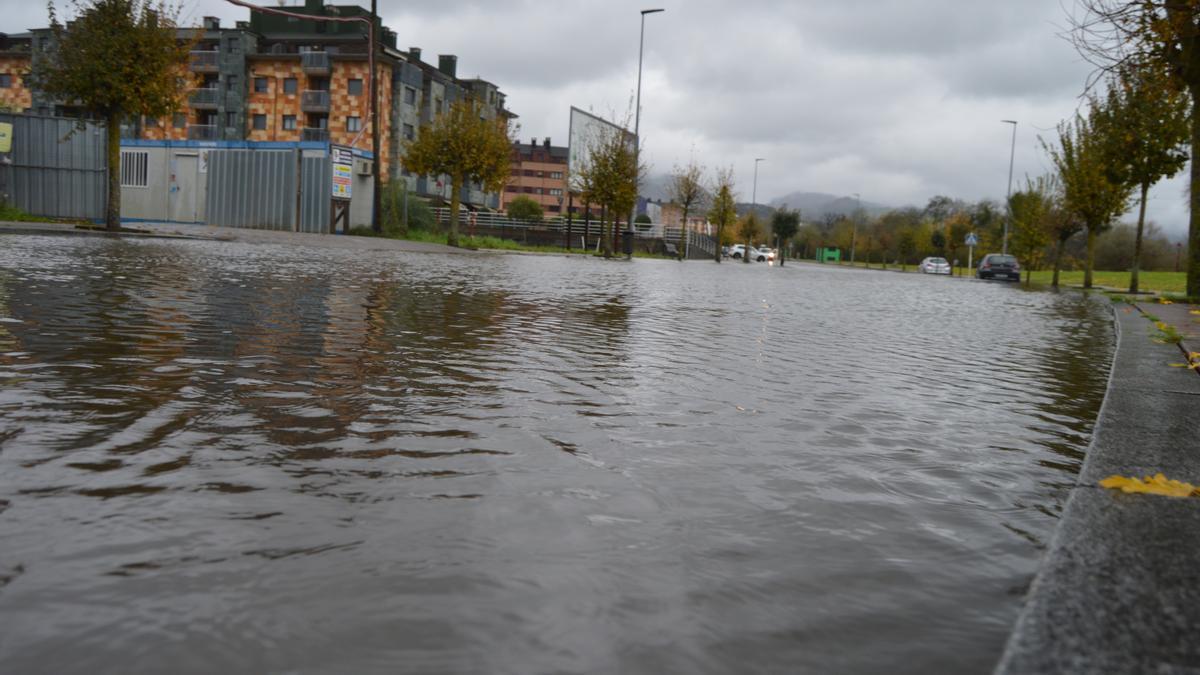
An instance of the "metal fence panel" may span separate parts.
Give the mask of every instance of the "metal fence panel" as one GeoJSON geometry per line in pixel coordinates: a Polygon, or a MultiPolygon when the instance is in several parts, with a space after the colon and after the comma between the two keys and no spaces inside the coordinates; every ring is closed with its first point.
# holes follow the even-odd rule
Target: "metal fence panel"
{"type": "Polygon", "coordinates": [[[9,201],[22,210],[38,216],[86,219],[103,219],[107,194],[105,159],[106,130],[96,123],[88,122],[80,130],[75,119],[21,114],[0,114],[0,122],[13,124],[12,163],[0,168],[0,180],[9,201]]]}
{"type": "Polygon", "coordinates": [[[211,225],[253,229],[293,231],[296,225],[297,150],[265,150],[217,149],[209,152],[208,189],[206,203],[206,222],[211,225]]]}
{"type": "Polygon", "coordinates": [[[328,156],[302,158],[302,171],[301,214],[300,231],[308,233],[329,233],[331,201],[332,165],[328,156]]]}

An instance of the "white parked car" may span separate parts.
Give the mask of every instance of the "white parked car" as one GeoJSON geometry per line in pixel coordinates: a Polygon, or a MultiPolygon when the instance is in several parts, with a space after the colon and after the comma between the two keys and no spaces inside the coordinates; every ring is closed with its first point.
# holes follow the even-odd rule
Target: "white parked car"
{"type": "Polygon", "coordinates": [[[740,259],[745,255],[749,260],[759,262],[767,262],[769,253],[766,249],[758,249],[751,246],[747,254],[745,245],[741,244],[736,244],[729,247],[729,256],[735,259],[740,259]]]}
{"type": "Polygon", "coordinates": [[[920,272],[928,274],[951,274],[951,267],[948,261],[940,257],[927,257],[921,261],[918,267],[920,272]]]}

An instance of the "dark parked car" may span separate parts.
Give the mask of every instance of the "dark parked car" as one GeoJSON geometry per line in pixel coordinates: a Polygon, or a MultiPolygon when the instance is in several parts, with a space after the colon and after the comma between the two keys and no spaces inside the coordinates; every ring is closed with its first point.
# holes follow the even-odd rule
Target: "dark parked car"
{"type": "Polygon", "coordinates": [[[977,279],[1005,279],[1013,281],[1020,281],[1020,266],[1015,256],[994,253],[985,255],[981,260],[977,272],[977,279]]]}

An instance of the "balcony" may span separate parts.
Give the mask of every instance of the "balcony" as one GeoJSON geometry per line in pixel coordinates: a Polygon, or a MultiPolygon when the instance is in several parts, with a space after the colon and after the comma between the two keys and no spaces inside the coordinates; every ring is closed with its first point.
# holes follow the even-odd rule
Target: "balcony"
{"type": "Polygon", "coordinates": [[[220,89],[215,88],[200,88],[192,90],[189,96],[189,103],[191,107],[199,109],[217,109],[220,98],[220,89]]]}
{"type": "Polygon", "coordinates": [[[301,54],[302,67],[304,72],[309,75],[328,76],[331,72],[331,66],[328,52],[306,52],[301,54]]]}
{"type": "Polygon", "coordinates": [[[219,71],[218,51],[214,50],[205,51],[201,50],[190,51],[190,66],[192,71],[197,72],[215,73],[219,71]]]}
{"type": "Polygon", "coordinates": [[[305,142],[329,142],[329,130],[322,128],[306,128],[308,127],[302,129],[301,140],[305,142]]]}
{"type": "Polygon", "coordinates": [[[200,140],[209,141],[218,139],[217,125],[189,125],[187,129],[187,136],[188,140],[200,140]]]}
{"type": "Polygon", "coordinates": [[[306,90],[301,93],[301,109],[306,112],[329,112],[330,108],[330,93],[327,91],[320,91],[306,90]]]}

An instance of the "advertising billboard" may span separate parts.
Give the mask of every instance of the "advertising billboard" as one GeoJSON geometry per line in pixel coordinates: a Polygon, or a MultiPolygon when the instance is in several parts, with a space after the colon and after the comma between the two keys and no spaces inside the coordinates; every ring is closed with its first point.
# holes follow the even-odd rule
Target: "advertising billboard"
{"type": "Polygon", "coordinates": [[[627,142],[632,146],[635,142],[635,138],[632,132],[602,118],[572,106],[570,110],[570,116],[568,142],[568,176],[578,176],[578,170],[587,163],[589,150],[594,143],[608,134],[624,134],[627,142]]]}

